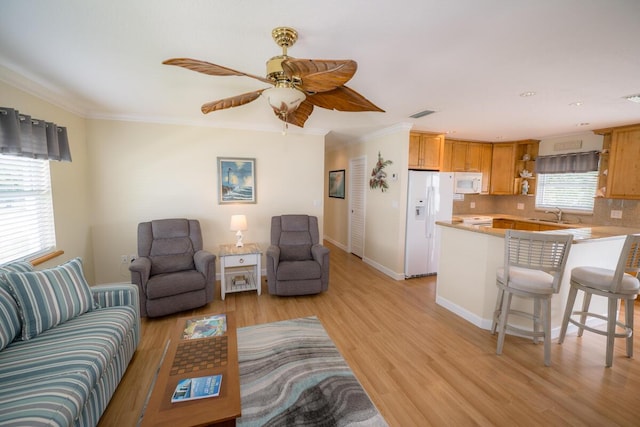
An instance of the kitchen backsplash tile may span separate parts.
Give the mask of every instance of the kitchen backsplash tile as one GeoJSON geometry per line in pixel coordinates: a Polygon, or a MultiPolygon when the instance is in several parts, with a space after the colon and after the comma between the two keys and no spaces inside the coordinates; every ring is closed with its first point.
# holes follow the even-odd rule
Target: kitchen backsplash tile
{"type": "MultiPolygon", "coordinates": [[[[454,201],[453,210],[454,215],[494,214],[496,213],[514,215],[527,218],[554,219],[554,215],[535,208],[535,197],[518,195],[511,196],[465,195],[463,201],[454,201]],[[519,203],[523,209],[518,209],[519,203]],[[472,203],[476,206],[471,208],[472,203]]],[[[634,200],[627,200],[596,198],[595,201],[593,214],[586,215],[567,213],[563,216],[566,222],[600,225],[612,225],[619,226],[640,227],[640,201],[634,200]],[[611,210],[622,210],[622,219],[611,218],[611,210]]]]}

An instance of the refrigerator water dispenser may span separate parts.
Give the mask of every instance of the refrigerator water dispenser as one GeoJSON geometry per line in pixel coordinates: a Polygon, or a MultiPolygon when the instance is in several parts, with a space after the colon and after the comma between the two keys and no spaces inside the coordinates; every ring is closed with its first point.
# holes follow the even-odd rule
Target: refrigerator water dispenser
{"type": "Polygon", "coordinates": [[[415,220],[424,221],[426,217],[425,212],[425,200],[423,199],[418,199],[416,201],[414,209],[415,209],[415,220]]]}

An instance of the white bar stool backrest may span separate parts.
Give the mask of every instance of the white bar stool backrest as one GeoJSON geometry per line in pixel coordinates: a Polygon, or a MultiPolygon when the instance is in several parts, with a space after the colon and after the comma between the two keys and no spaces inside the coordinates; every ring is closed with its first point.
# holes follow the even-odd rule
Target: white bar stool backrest
{"type": "Polygon", "coordinates": [[[551,234],[535,233],[508,229],[505,235],[506,242],[505,257],[505,277],[509,278],[509,267],[517,267],[543,271],[553,276],[553,282],[552,287],[554,293],[558,293],[562,277],[565,267],[567,259],[567,255],[572,243],[573,235],[568,233],[564,234],[555,233],[551,234]]]}
{"type": "Polygon", "coordinates": [[[613,279],[612,292],[617,293],[621,291],[622,283],[623,283],[622,279],[625,273],[631,274],[637,276],[640,271],[640,234],[636,234],[632,235],[628,235],[623,246],[617,265],[613,279]]]}

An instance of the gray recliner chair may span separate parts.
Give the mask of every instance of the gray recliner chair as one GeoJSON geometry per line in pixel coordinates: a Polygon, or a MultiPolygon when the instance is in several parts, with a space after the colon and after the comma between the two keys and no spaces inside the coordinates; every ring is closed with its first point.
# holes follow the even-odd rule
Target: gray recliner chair
{"type": "Polygon", "coordinates": [[[319,243],[318,217],[305,215],[283,215],[272,217],[271,226],[271,245],[266,252],[268,290],[270,294],[285,296],[315,294],[328,290],[329,276],[329,249],[319,243]]]}
{"type": "Polygon", "coordinates": [[[131,279],[139,288],[141,317],[157,317],[203,306],[212,301],[214,297],[216,275],[215,264],[216,256],[203,250],[202,235],[199,221],[184,219],[162,219],[138,224],[138,258],[130,264],[131,279]]]}

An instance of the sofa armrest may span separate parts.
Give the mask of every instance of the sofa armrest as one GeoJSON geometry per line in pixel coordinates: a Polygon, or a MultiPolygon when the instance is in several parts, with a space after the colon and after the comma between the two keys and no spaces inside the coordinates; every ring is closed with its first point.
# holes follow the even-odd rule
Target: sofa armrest
{"type": "Polygon", "coordinates": [[[131,273],[132,283],[139,285],[142,289],[146,289],[146,283],[149,279],[151,268],[151,260],[145,256],[137,258],[129,264],[129,269],[131,273]]]}
{"type": "Polygon", "coordinates": [[[131,284],[103,284],[90,287],[95,302],[102,308],[125,306],[129,306],[134,309],[136,322],[134,326],[134,337],[136,346],[139,344],[141,328],[140,323],[139,289],[137,285],[131,284]]]}
{"type": "Polygon", "coordinates": [[[207,277],[208,277],[210,272],[209,269],[214,268],[213,272],[215,275],[215,265],[216,255],[213,254],[205,250],[198,250],[194,255],[194,262],[196,269],[207,277]]]}
{"type": "Polygon", "coordinates": [[[317,262],[322,266],[324,265],[328,265],[328,257],[330,252],[328,248],[320,244],[316,244],[311,247],[311,252],[313,259],[317,262]]]}
{"type": "Polygon", "coordinates": [[[278,268],[280,256],[280,247],[273,245],[268,247],[266,254],[266,261],[267,279],[270,293],[275,293],[276,279],[276,273],[278,268]]]}
{"type": "Polygon", "coordinates": [[[94,301],[102,308],[121,306],[131,306],[138,310],[139,306],[139,297],[138,286],[131,284],[101,284],[101,285],[90,286],[94,301]]]}
{"type": "Polygon", "coordinates": [[[266,252],[266,257],[268,265],[272,266],[275,272],[276,269],[277,270],[280,258],[280,249],[278,246],[272,245],[270,246],[269,246],[266,252]]]}

